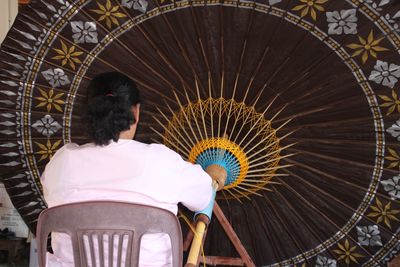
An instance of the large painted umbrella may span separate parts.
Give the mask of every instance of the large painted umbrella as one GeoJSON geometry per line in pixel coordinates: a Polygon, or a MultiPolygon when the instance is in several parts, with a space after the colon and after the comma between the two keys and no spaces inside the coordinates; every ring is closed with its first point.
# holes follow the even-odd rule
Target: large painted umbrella
{"type": "MultiPolygon", "coordinates": [[[[400,55],[399,3],[393,0],[94,0],[35,0],[21,11],[0,49],[0,174],[14,204],[33,232],[39,212],[46,207],[39,180],[45,165],[58,148],[69,142],[86,143],[87,138],[83,121],[86,85],[94,75],[106,71],[119,71],[136,80],[144,99],[140,128],[136,139],[145,142],[160,142],[177,151],[182,157],[205,167],[216,162],[228,169],[228,178],[224,189],[217,196],[217,202],[256,266],[381,266],[399,251],[400,199],[400,118],[400,55]]],[[[235,256],[236,252],[218,222],[209,226],[205,249],[207,255],[235,256]]]]}

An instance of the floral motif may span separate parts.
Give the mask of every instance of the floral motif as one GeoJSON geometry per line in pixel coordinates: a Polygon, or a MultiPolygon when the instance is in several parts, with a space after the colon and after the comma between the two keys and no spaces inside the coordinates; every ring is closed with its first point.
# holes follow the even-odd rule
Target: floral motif
{"type": "Polygon", "coordinates": [[[271,5],[271,6],[276,4],[282,2],[282,0],[269,0],[268,3],[269,1],[269,5],[271,5]]]}
{"type": "Polygon", "coordinates": [[[350,244],[348,240],[346,239],[343,245],[339,243],[338,244],[338,249],[332,251],[339,255],[338,260],[344,260],[347,265],[348,265],[352,262],[359,264],[358,263],[357,258],[364,257],[364,256],[360,254],[355,252],[357,246],[350,247],[350,244]]]}
{"type": "Polygon", "coordinates": [[[68,63],[70,67],[71,67],[74,71],[76,67],[75,64],[80,64],[82,63],[78,57],[83,54],[83,52],[77,51],[75,51],[76,47],[74,45],[69,48],[68,48],[66,44],[61,40],[61,49],[53,48],[53,50],[58,54],[51,59],[62,60],[61,65],[62,63],[62,67],[68,63]]]}
{"type": "Polygon", "coordinates": [[[382,243],[379,229],[377,225],[370,225],[368,226],[357,226],[358,241],[360,245],[373,246],[382,246],[382,243]]]}
{"type": "Polygon", "coordinates": [[[35,122],[32,126],[34,128],[39,132],[45,136],[49,137],[55,133],[62,128],[60,124],[51,117],[51,115],[47,114],[43,117],[43,118],[35,122]]]}
{"type": "Polygon", "coordinates": [[[400,169],[400,156],[394,149],[388,148],[389,154],[391,155],[386,156],[385,159],[392,162],[388,165],[388,168],[396,168],[396,167],[400,169]]]}
{"type": "Polygon", "coordinates": [[[316,21],[317,19],[317,14],[316,10],[322,12],[326,10],[321,6],[329,0],[298,0],[303,4],[300,4],[291,9],[294,11],[301,11],[300,15],[302,18],[310,14],[313,20],[316,21]]]}
{"type": "Polygon", "coordinates": [[[145,13],[147,9],[148,3],[146,0],[122,0],[121,5],[128,8],[132,8],[132,6],[134,10],[138,10],[141,12],[145,13]]]}
{"type": "Polygon", "coordinates": [[[357,23],[358,19],[356,15],[356,9],[347,9],[349,10],[344,10],[329,12],[326,13],[328,25],[328,34],[356,34],[357,32],[357,23]]]}
{"type": "Polygon", "coordinates": [[[382,203],[377,197],[376,200],[376,205],[374,206],[371,205],[370,208],[374,211],[370,213],[366,216],[373,218],[377,217],[376,219],[376,223],[381,223],[382,221],[391,229],[390,219],[391,220],[399,221],[399,220],[395,215],[400,213],[400,210],[392,210],[391,208],[391,204],[390,200],[384,207],[382,203]]]}
{"type": "Polygon", "coordinates": [[[337,266],[337,262],[336,260],[321,256],[318,256],[317,258],[315,267],[335,267],[337,266]]]}
{"type": "Polygon", "coordinates": [[[98,41],[98,35],[97,31],[96,24],[95,22],[71,21],[70,23],[72,30],[73,33],[72,38],[73,38],[75,43],[79,44],[80,43],[97,43],[98,41]]]}
{"type": "Polygon", "coordinates": [[[56,141],[55,143],[51,144],[50,139],[49,141],[48,139],[46,144],[42,144],[37,142],[35,142],[36,144],[41,150],[36,153],[40,155],[41,155],[39,162],[45,159],[51,159],[57,149],[57,147],[61,144],[61,140],[56,141]]]}
{"type": "Polygon", "coordinates": [[[373,81],[379,84],[392,88],[398,82],[398,78],[400,78],[400,66],[394,64],[390,64],[386,62],[378,60],[377,60],[376,64],[374,67],[375,70],[372,71],[369,77],[369,80],[373,81]]]}
{"type": "Polygon", "coordinates": [[[63,93],[59,93],[55,95],[54,96],[54,91],[52,88],[47,94],[47,92],[39,88],[40,93],[42,97],[36,97],[34,98],[41,102],[35,107],[41,107],[46,106],[47,110],[47,112],[50,112],[52,107],[61,112],[63,112],[63,111],[60,105],[65,104],[65,100],[59,99],[65,94],[63,93]]]}
{"type": "Polygon", "coordinates": [[[381,181],[382,185],[384,186],[384,190],[388,192],[388,193],[391,197],[396,199],[400,199],[400,176],[393,176],[392,178],[385,180],[381,181]]]}
{"type": "Polygon", "coordinates": [[[386,130],[386,131],[392,135],[392,137],[397,138],[398,141],[400,141],[400,119],[398,120],[397,120],[395,124],[394,124],[386,130]]]}
{"type": "Polygon", "coordinates": [[[106,4],[104,5],[101,4],[97,2],[98,8],[100,9],[92,9],[91,11],[99,15],[101,15],[98,20],[99,21],[103,21],[104,19],[108,28],[111,28],[113,24],[117,25],[118,26],[120,25],[118,19],[121,18],[127,17],[126,15],[118,11],[120,7],[119,5],[115,6],[112,6],[110,0],[107,0],[106,4]]]}
{"type": "Polygon", "coordinates": [[[370,4],[372,8],[373,8],[377,11],[379,12],[382,11],[382,6],[386,5],[391,1],[389,0],[383,0],[377,1],[380,3],[376,3],[372,0],[364,0],[364,2],[370,4]]]}
{"type": "Polygon", "coordinates": [[[358,36],[360,44],[354,43],[347,45],[347,47],[352,49],[355,50],[353,54],[352,53],[352,57],[355,57],[361,55],[362,61],[364,65],[367,62],[369,54],[373,57],[377,59],[377,52],[388,51],[389,49],[379,46],[379,43],[386,37],[382,37],[378,39],[375,39],[374,37],[372,29],[371,31],[366,39],[365,39],[360,36],[358,36]]]}
{"type": "Polygon", "coordinates": [[[385,101],[384,103],[379,106],[381,107],[388,108],[386,115],[390,115],[392,113],[396,110],[399,114],[400,112],[400,99],[399,99],[397,94],[396,94],[395,90],[392,90],[392,92],[391,97],[390,97],[383,95],[379,95],[379,99],[380,98],[385,101]]]}
{"type": "Polygon", "coordinates": [[[45,71],[42,72],[42,74],[47,81],[48,81],[51,86],[56,87],[69,84],[70,82],[67,76],[62,69],[58,68],[54,68],[56,69],[49,69],[45,71]]]}

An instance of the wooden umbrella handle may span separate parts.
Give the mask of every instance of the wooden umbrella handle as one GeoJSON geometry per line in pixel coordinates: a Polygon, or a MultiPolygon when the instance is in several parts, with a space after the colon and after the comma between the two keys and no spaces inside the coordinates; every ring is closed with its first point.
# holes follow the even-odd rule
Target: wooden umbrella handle
{"type": "Polygon", "coordinates": [[[196,217],[196,224],[195,231],[191,247],[189,253],[187,262],[185,267],[193,267],[197,266],[200,253],[202,245],[205,235],[206,229],[211,219],[212,210],[214,205],[216,191],[221,190],[225,183],[227,177],[227,173],[225,169],[221,166],[216,164],[211,164],[205,171],[212,177],[213,181],[212,185],[213,189],[213,198],[210,202],[209,207],[204,210],[200,215],[196,217]]]}

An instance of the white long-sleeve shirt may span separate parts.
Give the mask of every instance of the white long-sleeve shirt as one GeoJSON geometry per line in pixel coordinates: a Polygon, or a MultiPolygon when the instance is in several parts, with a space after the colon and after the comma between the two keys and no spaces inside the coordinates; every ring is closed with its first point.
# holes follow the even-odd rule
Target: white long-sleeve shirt
{"type": "MultiPolygon", "coordinates": [[[[200,166],[186,162],[176,153],[163,145],[155,144],[148,145],[133,140],[121,139],[117,142],[112,142],[106,146],[97,146],[93,144],[88,144],[81,146],[74,144],[68,144],[58,150],[47,165],[41,179],[45,199],[49,207],[75,202],[94,200],[108,200],[125,201],[154,206],[165,209],[177,214],[177,204],[180,202],[188,208],[194,211],[199,211],[206,207],[212,196],[211,178],[204,172],[200,166]]],[[[140,266],[171,266],[170,242],[168,236],[164,234],[144,235],[141,243],[140,260],[140,266]]],[[[73,267],[72,249],[69,237],[64,234],[52,234],[52,240],[53,254],[48,254],[47,267],[73,267]]]]}

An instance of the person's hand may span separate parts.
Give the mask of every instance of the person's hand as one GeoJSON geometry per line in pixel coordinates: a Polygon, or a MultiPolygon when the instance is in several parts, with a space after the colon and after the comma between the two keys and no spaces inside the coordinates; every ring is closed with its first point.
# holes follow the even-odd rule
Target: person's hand
{"type": "Polygon", "coordinates": [[[217,164],[212,164],[206,168],[206,171],[210,176],[218,185],[218,191],[221,190],[224,186],[227,176],[227,172],[224,167],[221,166],[217,164]]]}

